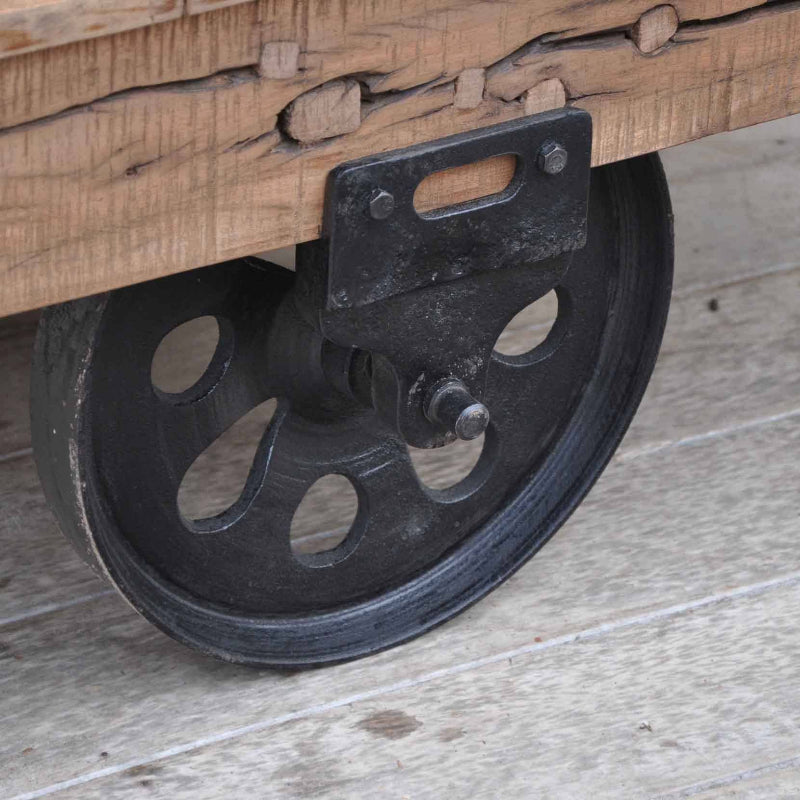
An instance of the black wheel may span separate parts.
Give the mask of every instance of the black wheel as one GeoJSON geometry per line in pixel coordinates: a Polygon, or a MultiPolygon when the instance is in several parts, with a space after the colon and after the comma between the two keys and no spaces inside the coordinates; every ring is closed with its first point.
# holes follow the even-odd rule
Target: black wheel
{"type": "Polygon", "coordinates": [[[492,357],[484,400],[492,415],[480,460],[466,479],[448,490],[431,491],[417,479],[405,441],[367,406],[335,387],[325,356],[329,346],[296,308],[294,273],[258,259],[242,259],[53,307],[43,315],[35,348],[31,403],[36,457],[44,489],[64,531],[83,555],[148,619],[180,641],[226,660],[263,665],[304,666],[360,657],[407,640],[449,619],[510,576],[556,532],[593,484],[622,437],[638,405],[655,362],[669,304],[672,270],[672,217],[665,179],[657,156],[649,155],[592,171],[588,245],[576,252],[556,288],[559,315],[546,341],[524,357],[492,357]],[[225,513],[196,522],[181,517],[176,498],[181,479],[196,457],[239,418],[268,398],[277,398],[278,409],[262,437],[243,494],[225,513]],[[288,542],[292,517],[306,490],[322,475],[343,474],[355,487],[360,508],[348,536],[335,549],[312,556],[295,556],[288,542]],[[152,386],[150,365],[160,340],[176,326],[204,314],[216,317],[221,332],[216,352],[202,379],[186,391],[170,395],[152,386]]]}

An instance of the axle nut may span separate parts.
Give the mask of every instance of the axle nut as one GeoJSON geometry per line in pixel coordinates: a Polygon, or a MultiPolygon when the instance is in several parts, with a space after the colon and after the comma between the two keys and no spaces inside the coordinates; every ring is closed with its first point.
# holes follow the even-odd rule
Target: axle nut
{"type": "Polygon", "coordinates": [[[393,213],[395,204],[393,195],[389,192],[383,189],[375,189],[371,194],[369,206],[370,216],[376,220],[383,220],[389,217],[393,213]]]}
{"type": "Polygon", "coordinates": [[[549,175],[555,175],[561,172],[566,166],[568,158],[568,153],[561,145],[556,142],[551,141],[543,144],[539,151],[537,161],[538,166],[541,171],[549,175]]]}
{"type": "Polygon", "coordinates": [[[448,379],[437,385],[431,393],[424,409],[426,417],[432,421],[443,425],[460,440],[474,440],[485,432],[490,420],[489,411],[487,407],[473,398],[462,381],[455,379],[448,379]]]}

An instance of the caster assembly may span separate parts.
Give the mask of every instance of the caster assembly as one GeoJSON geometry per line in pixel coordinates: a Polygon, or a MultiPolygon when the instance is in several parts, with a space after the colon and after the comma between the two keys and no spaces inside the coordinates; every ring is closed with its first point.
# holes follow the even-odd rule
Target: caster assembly
{"type": "Polygon", "coordinates": [[[52,307],[43,316],[35,348],[32,411],[35,453],[45,491],[63,529],[82,554],[149,620],[180,641],[227,660],[261,665],[306,666],[362,656],[407,640],[454,616],[508,577],[551,537],[591,487],[621,439],[637,407],[655,362],[670,298],[672,263],[671,211],[665,179],[656,155],[589,170],[590,121],[586,113],[564,110],[341,166],[329,178],[322,240],[298,247],[296,273],[255,258],[242,259],[52,307]],[[183,477],[198,455],[247,412],[272,397],[278,409],[262,436],[244,490],[236,502],[218,516],[190,521],[180,514],[176,496],[183,477]],[[312,483],[331,473],[346,477],[356,490],[359,510],[345,540],[329,551],[297,556],[290,547],[289,532],[294,513],[312,483]],[[413,207],[414,189],[427,174],[501,154],[516,155],[516,174],[503,193],[420,215],[413,207]],[[161,339],[182,323],[209,314],[217,319],[220,334],[216,352],[201,379],[186,391],[170,394],[153,386],[150,366],[161,339]],[[432,491],[417,478],[408,449],[442,447],[484,434],[483,451],[471,473],[452,488],[432,491]],[[515,313],[555,289],[558,315],[545,341],[526,354],[506,357],[493,350],[498,337],[515,313]]]}

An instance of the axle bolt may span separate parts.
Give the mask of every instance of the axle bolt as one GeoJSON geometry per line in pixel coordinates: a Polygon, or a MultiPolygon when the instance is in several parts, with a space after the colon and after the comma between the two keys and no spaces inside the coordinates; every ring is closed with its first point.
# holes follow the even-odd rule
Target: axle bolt
{"type": "Polygon", "coordinates": [[[541,171],[549,175],[555,175],[561,172],[566,166],[568,158],[568,153],[558,142],[549,141],[542,145],[539,151],[537,161],[538,166],[541,171]]]}
{"type": "Polygon", "coordinates": [[[424,409],[425,415],[429,420],[443,425],[460,440],[476,439],[485,432],[490,419],[489,410],[471,396],[463,382],[457,379],[448,379],[435,386],[428,399],[424,409]]]}
{"type": "Polygon", "coordinates": [[[393,195],[389,192],[383,189],[375,189],[370,198],[369,206],[370,216],[376,220],[383,220],[389,217],[393,212],[395,204],[393,195]]]}

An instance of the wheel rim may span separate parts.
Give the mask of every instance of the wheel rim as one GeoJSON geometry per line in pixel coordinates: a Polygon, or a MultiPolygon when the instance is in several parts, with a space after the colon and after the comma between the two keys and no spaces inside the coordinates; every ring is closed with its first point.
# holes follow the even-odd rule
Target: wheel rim
{"type": "MultiPolygon", "coordinates": [[[[593,171],[588,246],[577,253],[558,287],[559,315],[547,340],[527,356],[493,358],[485,397],[493,417],[481,458],[469,477],[450,490],[428,491],[416,478],[405,444],[369,411],[335,397],[323,410],[308,410],[286,386],[298,382],[264,344],[291,313],[292,274],[262,262],[242,260],[69,304],[44,320],[37,347],[34,387],[35,446],[44,484],[63,525],[139,611],[176,638],[224,658],[252,663],[304,665],[353,657],[387,647],[442,622],[487,592],[531,556],[560,526],[600,473],[631,419],[653,366],[668,306],[672,265],[670,208],[660,163],[653,155],[593,171]],[[278,397],[278,410],[261,442],[243,496],[221,516],[191,524],[181,518],[175,501],[180,480],[198,454],[241,415],[270,397],[278,397]],[[311,559],[296,558],[289,547],[290,518],[305,492],[320,476],[341,473],[355,485],[360,510],[344,543],[311,559]],[[205,376],[184,394],[167,396],[151,387],[149,364],[161,338],[178,324],[206,313],[220,321],[220,343],[205,376]],[[72,358],[56,357],[55,333],[64,340],[64,325],[71,326],[72,358]],[[54,411],[55,385],[76,385],[62,411],[54,411]],[[49,434],[56,415],[72,436],[49,434]]],[[[292,348],[317,348],[320,343],[300,332],[292,348]]]]}

